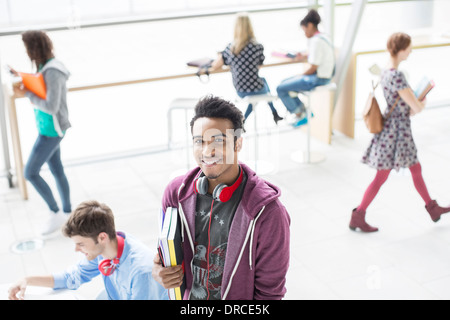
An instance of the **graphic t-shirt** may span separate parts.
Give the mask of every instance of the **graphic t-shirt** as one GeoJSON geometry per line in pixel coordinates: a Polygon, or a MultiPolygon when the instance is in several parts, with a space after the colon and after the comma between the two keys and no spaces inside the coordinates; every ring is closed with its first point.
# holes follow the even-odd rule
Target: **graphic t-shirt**
{"type": "Polygon", "coordinates": [[[233,194],[230,200],[226,202],[214,201],[211,195],[205,195],[197,194],[195,225],[195,251],[193,261],[193,284],[190,297],[191,300],[204,300],[208,299],[208,290],[210,300],[221,300],[222,277],[224,268],[227,249],[229,231],[237,208],[241,200],[247,179],[245,172],[243,172],[243,179],[240,185],[233,194]],[[211,206],[212,210],[210,232],[210,239],[208,239],[208,232],[210,220],[211,206]],[[210,240],[209,259],[209,276],[208,273],[208,243],[210,240]]]}

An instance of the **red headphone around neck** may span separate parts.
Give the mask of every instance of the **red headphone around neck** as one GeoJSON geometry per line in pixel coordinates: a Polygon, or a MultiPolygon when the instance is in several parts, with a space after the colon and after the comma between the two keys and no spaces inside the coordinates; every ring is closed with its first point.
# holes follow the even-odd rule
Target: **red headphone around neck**
{"type": "MultiPolygon", "coordinates": [[[[227,184],[221,183],[215,187],[212,193],[212,198],[213,198],[209,215],[208,236],[207,259],[207,276],[206,283],[207,297],[208,301],[210,297],[209,285],[210,265],[209,259],[210,253],[210,242],[211,220],[214,201],[226,202],[230,200],[234,192],[240,185],[243,179],[243,170],[239,165],[239,174],[238,179],[230,186],[225,185],[227,184]]],[[[208,180],[206,176],[202,176],[195,179],[193,185],[194,192],[199,194],[206,195],[208,190],[208,180]]]]}
{"type": "MultiPolygon", "coordinates": [[[[239,174],[238,179],[230,186],[225,185],[227,184],[221,183],[215,187],[212,193],[213,199],[222,202],[226,202],[230,200],[235,190],[238,188],[242,181],[243,177],[243,172],[241,167],[239,165],[239,174]]],[[[206,195],[208,191],[208,178],[205,176],[200,176],[194,180],[193,186],[194,192],[199,194],[206,195]]]]}
{"type": "Polygon", "coordinates": [[[105,276],[109,276],[114,273],[115,270],[119,264],[123,252],[125,239],[124,235],[118,233],[116,238],[118,246],[116,258],[112,259],[105,259],[101,261],[98,267],[101,273],[105,276]]]}

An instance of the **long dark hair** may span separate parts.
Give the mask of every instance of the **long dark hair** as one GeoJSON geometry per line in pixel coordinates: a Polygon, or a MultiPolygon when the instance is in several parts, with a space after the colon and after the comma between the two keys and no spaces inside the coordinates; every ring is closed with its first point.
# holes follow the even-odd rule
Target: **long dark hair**
{"type": "Polygon", "coordinates": [[[28,55],[30,59],[35,65],[37,70],[49,60],[49,59],[54,58],[53,48],[53,44],[51,40],[45,32],[36,30],[30,30],[32,31],[27,31],[22,34],[22,39],[26,48],[28,55]]]}

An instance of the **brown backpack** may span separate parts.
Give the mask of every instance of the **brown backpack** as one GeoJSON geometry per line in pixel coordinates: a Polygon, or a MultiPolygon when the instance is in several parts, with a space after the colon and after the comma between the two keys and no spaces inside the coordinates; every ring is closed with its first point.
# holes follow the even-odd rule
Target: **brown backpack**
{"type": "Polygon", "coordinates": [[[378,85],[378,82],[375,86],[373,82],[372,83],[373,91],[371,91],[367,100],[365,109],[363,113],[363,118],[368,129],[370,133],[377,134],[381,132],[384,126],[384,122],[389,118],[398,102],[400,96],[398,96],[394,104],[390,110],[386,118],[384,118],[380,109],[379,105],[375,96],[375,90],[378,85]]]}

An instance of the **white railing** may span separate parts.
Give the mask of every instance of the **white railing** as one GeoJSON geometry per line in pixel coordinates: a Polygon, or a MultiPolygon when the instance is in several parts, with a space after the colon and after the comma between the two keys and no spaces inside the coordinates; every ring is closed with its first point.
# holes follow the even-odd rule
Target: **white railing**
{"type": "MultiPolygon", "coordinates": [[[[23,170],[24,166],[23,161],[21,141],[16,105],[16,101],[17,97],[14,96],[10,88],[5,88],[4,92],[6,96],[6,107],[9,117],[9,125],[11,137],[15,168],[15,173],[20,190],[24,199],[28,198],[27,186],[23,174],[23,170]]],[[[117,87],[141,84],[145,83],[179,79],[193,77],[197,77],[197,70],[188,70],[185,72],[181,72],[177,74],[169,74],[162,76],[130,80],[126,81],[102,83],[92,85],[73,87],[68,88],[69,93],[90,90],[97,90],[105,88],[117,87]]],[[[283,60],[277,60],[267,63],[262,66],[264,68],[281,66],[299,63],[294,61],[281,59],[283,60]]],[[[229,68],[224,68],[214,72],[211,74],[217,74],[229,72],[229,68]]],[[[169,146],[166,150],[170,150],[169,146]]],[[[10,168],[6,169],[10,172],[10,168]]]]}

